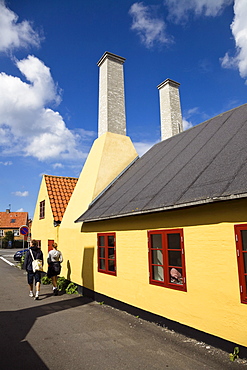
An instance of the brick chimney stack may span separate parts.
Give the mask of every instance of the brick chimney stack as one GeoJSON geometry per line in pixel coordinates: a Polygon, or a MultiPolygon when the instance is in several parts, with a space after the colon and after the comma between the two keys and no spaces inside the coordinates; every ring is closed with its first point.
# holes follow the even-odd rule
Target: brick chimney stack
{"type": "Polygon", "coordinates": [[[156,87],[159,89],[160,105],[161,132],[161,140],[164,140],[179,133],[183,131],[182,118],[180,102],[179,89],[180,84],[170,79],[166,79],[166,80],[156,87]]]}
{"type": "Polygon", "coordinates": [[[123,64],[126,59],[106,51],[97,64],[99,67],[99,100],[98,133],[98,137],[107,132],[118,133],[116,134],[126,135],[126,123],[125,108],[123,64]]]}

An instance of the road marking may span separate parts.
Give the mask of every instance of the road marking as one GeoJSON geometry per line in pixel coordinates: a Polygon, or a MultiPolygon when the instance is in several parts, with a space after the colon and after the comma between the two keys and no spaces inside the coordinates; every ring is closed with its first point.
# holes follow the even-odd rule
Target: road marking
{"type": "Polygon", "coordinates": [[[4,257],[0,257],[2,260],[12,266],[15,266],[15,264],[10,262],[6,259],[4,257]]]}

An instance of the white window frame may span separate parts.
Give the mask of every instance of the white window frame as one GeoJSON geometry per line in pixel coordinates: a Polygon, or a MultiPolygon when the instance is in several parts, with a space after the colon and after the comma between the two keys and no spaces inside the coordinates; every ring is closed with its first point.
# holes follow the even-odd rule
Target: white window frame
{"type": "Polygon", "coordinates": [[[14,231],[13,229],[13,235],[16,236],[20,236],[20,232],[19,229],[15,229],[14,231]]]}

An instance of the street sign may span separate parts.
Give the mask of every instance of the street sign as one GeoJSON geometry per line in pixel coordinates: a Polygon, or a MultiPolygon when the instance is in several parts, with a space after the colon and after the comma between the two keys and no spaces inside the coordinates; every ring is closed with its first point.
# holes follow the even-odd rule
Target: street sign
{"type": "Polygon", "coordinates": [[[29,231],[29,228],[26,226],[21,226],[19,230],[21,235],[27,235],[29,231]]]}

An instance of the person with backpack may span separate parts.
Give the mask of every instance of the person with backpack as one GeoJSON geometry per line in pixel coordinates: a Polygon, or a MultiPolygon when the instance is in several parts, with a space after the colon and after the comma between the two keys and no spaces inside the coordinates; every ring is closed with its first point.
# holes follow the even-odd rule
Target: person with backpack
{"type": "Polygon", "coordinates": [[[49,251],[47,259],[48,267],[47,276],[52,279],[53,289],[53,293],[54,295],[58,295],[57,281],[57,276],[60,274],[61,270],[61,263],[63,262],[63,258],[62,253],[58,250],[57,249],[57,243],[53,243],[52,245],[53,249],[49,251]]]}
{"type": "Polygon", "coordinates": [[[41,277],[41,272],[39,271],[33,271],[33,262],[34,260],[38,260],[42,261],[42,267],[43,265],[43,254],[36,240],[32,240],[31,242],[31,246],[27,252],[26,252],[23,266],[24,268],[27,272],[27,279],[29,287],[29,296],[34,298],[36,300],[40,299],[39,298],[40,289],[41,277]],[[35,282],[35,297],[34,297],[33,286],[33,282],[35,282]]]}

